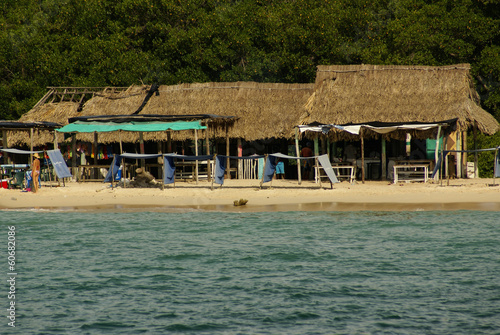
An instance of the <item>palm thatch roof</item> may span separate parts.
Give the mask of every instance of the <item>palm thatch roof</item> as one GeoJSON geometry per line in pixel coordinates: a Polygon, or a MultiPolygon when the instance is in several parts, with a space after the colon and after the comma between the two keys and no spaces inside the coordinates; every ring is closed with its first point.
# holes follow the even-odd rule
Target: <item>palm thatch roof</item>
{"type": "Polygon", "coordinates": [[[487,134],[493,134],[499,130],[499,125],[495,118],[479,106],[479,97],[473,86],[469,63],[439,67],[421,66],[358,65],[334,66],[318,66],[314,92],[306,104],[307,115],[301,119],[301,124],[316,122],[328,124],[357,124],[371,122],[437,122],[457,118],[457,130],[464,131],[476,122],[480,131],[487,134]]]}
{"type": "MultiPolygon", "coordinates": [[[[147,86],[132,86],[127,89],[116,92],[110,89],[95,93],[82,107],[78,102],[55,102],[40,104],[21,117],[20,121],[31,121],[40,120],[58,122],[64,125],[68,123],[68,118],[84,116],[109,115],[130,115],[134,114],[177,115],[210,114],[225,116],[235,116],[237,120],[220,118],[212,120],[215,134],[211,131],[210,138],[226,136],[225,123],[229,122],[228,136],[232,138],[242,138],[249,141],[270,138],[287,138],[291,136],[294,127],[304,113],[304,105],[313,91],[314,84],[291,84],[244,82],[230,82],[228,83],[199,83],[172,85],[155,87],[147,86]]],[[[113,133],[99,134],[99,142],[106,143],[118,141],[118,135],[113,133]]],[[[144,140],[166,140],[168,136],[164,133],[144,133],[144,140]]],[[[179,140],[194,137],[190,131],[175,132],[171,138],[179,140]]],[[[139,138],[137,133],[121,134],[123,142],[136,142],[139,138]]],[[[78,134],[76,139],[93,142],[93,134],[78,134]]],[[[9,141],[25,142],[21,135],[12,134],[9,141]]],[[[39,139],[38,144],[52,142],[52,137],[48,136],[39,139]]]]}

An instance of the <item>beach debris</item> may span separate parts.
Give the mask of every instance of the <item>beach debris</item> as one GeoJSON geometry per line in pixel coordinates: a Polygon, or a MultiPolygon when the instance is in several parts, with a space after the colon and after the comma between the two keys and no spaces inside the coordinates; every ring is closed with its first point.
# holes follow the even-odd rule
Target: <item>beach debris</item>
{"type": "Polygon", "coordinates": [[[247,204],[248,200],[246,199],[240,199],[238,200],[234,200],[233,204],[235,205],[233,206],[242,206],[247,204]]]}

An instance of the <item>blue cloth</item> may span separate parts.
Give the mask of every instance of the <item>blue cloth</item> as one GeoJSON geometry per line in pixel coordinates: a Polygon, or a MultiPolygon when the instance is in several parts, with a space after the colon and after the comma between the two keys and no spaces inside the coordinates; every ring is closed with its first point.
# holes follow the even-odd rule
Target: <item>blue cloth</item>
{"type": "Polygon", "coordinates": [[[105,179],[104,182],[112,182],[120,169],[121,164],[122,160],[122,156],[118,155],[115,155],[109,169],[105,179]]]}
{"type": "Polygon", "coordinates": [[[224,175],[226,167],[226,163],[227,157],[225,156],[216,156],[215,174],[215,178],[214,182],[221,185],[224,183],[224,175]]]}
{"type": "Polygon", "coordinates": [[[435,178],[436,174],[440,171],[441,166],[441,162],[444,161],[445,158],[449,152],[450,151],[442,151],[442,156],[441,153],[438,157],[438,161],[437,161],[432,173],[431,178],[435,178]]]}
{"type": "Polygon", "coordinates": [[[271,181],[274,175],[276,168],[278,157],[271,155],[270,154],[267,158],[264,171],[263,180],[264,183],[269,182],[271,181]]]}
{"type": "Polygon", "coordinates": [[[171,184],[175,182],[175,170],[176,168],[174,162],[174,157],[169,156],[165,155],[164,158],[164,184],[171,184]]]}
{"type": "Polygon", "coordinates": [[[49,157],[55,172],[58,178],[68,178],[72,177],[72,175],[59,149],[54,149],[56,150],[48,150],[47,153],[49,157]]]}
{"type": "Polygon", "coordinates": [[[285,173],[284,168],[284,163],[285,162],[281,161],[277,163],[276,168],[276,174],[283,174],[285,173]]]}
{"type": "Polygon", "coordinates": [[[264,170],[264,162],[265,162],[264,158],[258,158],[258,179],[262,179],[263,174],[264,170]]]}

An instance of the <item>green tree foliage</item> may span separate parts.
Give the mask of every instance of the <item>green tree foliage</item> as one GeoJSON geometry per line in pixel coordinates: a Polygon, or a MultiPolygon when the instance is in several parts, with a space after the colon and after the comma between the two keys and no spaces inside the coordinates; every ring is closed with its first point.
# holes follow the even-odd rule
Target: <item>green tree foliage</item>
{"type": "Polygon", "coordinates": [[[296,83],[314,81],[317,64],[402,64],[443,65],[464,62],[471,63],[483,106],[500,120],[500,13],[498,0],[373,0],[82,0],[3,0],[0,5],[0,118],[16,119],[31,108],[44,94],[47,86],[126,86],[143,83],[175,84],[183,82],[233,81],[283,82],[296,83]]]}

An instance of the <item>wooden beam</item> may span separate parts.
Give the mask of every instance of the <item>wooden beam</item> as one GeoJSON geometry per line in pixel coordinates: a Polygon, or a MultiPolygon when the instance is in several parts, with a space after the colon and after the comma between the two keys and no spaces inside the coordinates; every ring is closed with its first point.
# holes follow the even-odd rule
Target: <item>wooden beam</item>
{"type": "Polygon", "coordinates": [[[365,181],[365,170],[364,153],[364,138],[362,133],[360,133],[361,143],[361,156],[362,178],[362,182],[364,185],[365,181]]]}
{"type": "MultiPolygon", "coordinates": [[[[227,122],[225,126],[226,136],[226,156],[229,156],[230,154],[230,144],[228,131],[228,127],[227,122]]],[[[227,179],[231,179],[230,166],[230,161],[229,157],[227,157],[226,164],[227,179]]]]}
{"type": "Polygon", "coordinates": [[[72,160],[71,158],[72,166],[72,173],[76,181],[77,179],[78,181],[77,175],[78,175],[77,171],[76,162],[76,134],[74,133],[70,136],[72,136],[72,160]]]}
{"type": "MultiPolygon", "coordinates": [[[[194,129],[195,147],[195,156],[198,156],[198,134],[197,129],[194,129]]],[[[195,160],[195,176],[196,184],[198,184],[199,178],[199,169],[198,160],[195,160]]]]}
{"type": "Polygon", "coordinates": [[[387,178],[387,168],[386,141],[382,136],[381,141],[381,178],[382,180],[386,180],[387,178]]]}
{"type": "MultiPolygon", "coordinates": [[[[209,126],[207,122],[205,132],[205,136],[206,154],[209,155],[210,155],[210,147],[209,130],[209,126]]],[[[211,163],[210,158],[207,162],[207,167],[208,181],[211,181],[212,177],[211,168],[211,163]]]]}
{"type": "MultiPolygon", "coordinates": [[[[298,127],[296,127],[295,130],[295,141],[296,157],[300,157],[299,142],[298,127]]],[[[300,164],[301,160],[297,158],[298,181],[298,184],[301,185],[301,162],[300,164]]]]}

